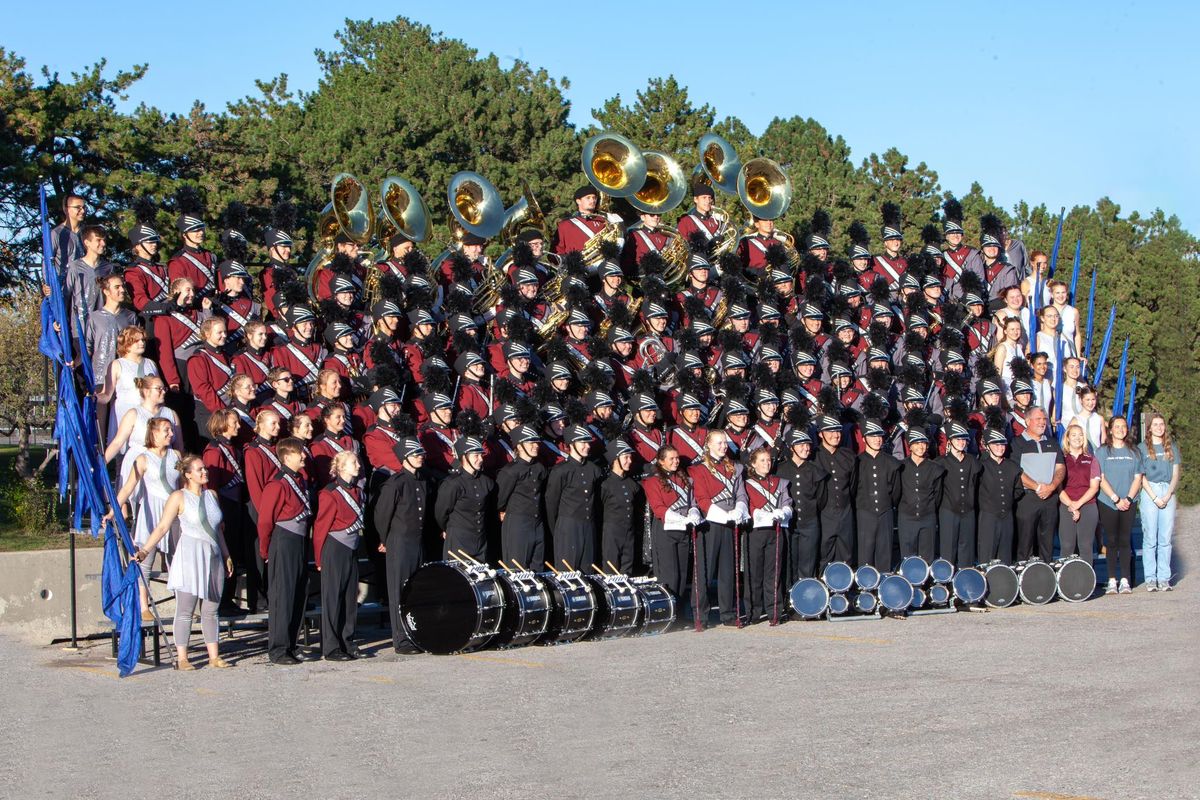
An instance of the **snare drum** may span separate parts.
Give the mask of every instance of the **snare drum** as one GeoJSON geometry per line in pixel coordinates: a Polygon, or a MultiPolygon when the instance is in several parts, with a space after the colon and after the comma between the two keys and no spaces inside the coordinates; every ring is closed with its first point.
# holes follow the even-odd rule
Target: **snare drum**
{"type": "Polygon", "coordinates": [[[989,565],[984,569],[987,591],[985,598],[985,602],[988,606],[996,608],[1005,608],[1011,606],[1016,600],[1018,596],[1018,581],[1015,571],[1009,566],[998,562],[989,565]]]}
{"type": "Polygon", "coordinates": [[[906,578],[913,586],[922,586],[929,579],[930,569],[928,563],[921,557],[917,555],[913,555],[902,559],[899,569],[899,574],[906,578]]]}
{"type": "Polygon", "coordinates": [[[597,601],[597,611],[590,639],[614,638],[624,636],[633,632],[638,622],[640,610],[639,593],[624,575],[608,577],[599,575],[584,576],[593,584],[597,601]]]}
{"type": "Polygon", "coordinates": [[[551,611],[546,633],[536,641],[540,644],[563,644],[577,641],[591,631],[596,616],[596,601],[592,585],[577,572],[551,573],[540,574],[550,596],[551,611]]]}
{"type": "Polygon", "coordinates": [[[847,613],[850,608],[850,604],[849,600],[845,594],[834,594],[830,596],[828,604],[828,611],[830,615],[841,615],[847,613]]]}
{"type": "Polygon", "coordinates": [[[880,571],[871,565],[862,565],[855,571],[855,583],[859,589],[865,592],[871,592],[877,589],[880,579],[880,571]]]}
{"type": "Polygon", "coordinates": [[[499,631],[490,644],[494,647],[517,647],[531,644],[543,635],[548,627],[552,609],[549,594],[543,581],[535,573],[501,571],[497,575],[504,598],[504,610],[499,631]]]}
{"type": "Polygon", "coordinates": [[[939,607],[949,605],[951,596],[951,592],[950,587],[943,583],[936,583],[929,588],[928,597],[928,601],[931,606],[939,607]]]}
{"type": "Polygon", "coordinates": [[[815,619],[820,617],[827,609],[829,602],[829,590],[821,580],[814,578],[804,578],[795,583],[789,593],[790,603],[794,611],[803,619],[815,619]]]}
{"type": "Polygon", "coordinates": [[[854,599],[854,604],[855,608],[859,613],[866,614],[870,614],[875,613],[878,605],[878,601],[875,595],[869,592],[859,592],[854,599]]]}
{"type": "Polygon", "coordinates": [[[973,568],[968,568],[957,571],[952,582],[954,596],[959,602],[967,605],[977,603],[984,597],[987,591],[987,582],[982,572],[973,568]]]}
{"type": "Polygon", "coordinates": [[[953,563],[946,559],[940,558],[933,561],[930,567],[930,575],[935,583],[942,584],[947,584],[951,582],[953,578],[955,570],[953,563]]]}
{"type": "Polygon", "coordinates": [[[1018,584],[1018,591],[1022,601],[1029,604],[1040,605],[1048,603],[1054,598],[1057,588],[1057,578],[1054,568],[1048,563],[1038,560],[1031,560],[1018,566],[1017,570],[1018,584]]]}
{"type": "Polygon", "coordinates": [[[853,584],[854,578],[854,572],[850,566],[844,562],[831,562],[826,567],[823,573],[823,579],[826,585],[832,593],[843,593],[849,590],[853,584]]]}
{"type": "Polygon", "coordinates": [[[403,626],[408,637],[418,649],[434,654],[451,654],[475,650],[486,646],[499,631],[505,606],[503,590],[495,572],[482,565],[465,566],[455,561],[426,563],[416,571],[405,586],[400,599],[400,612],[403,626]]]}
{"type": "Polygon", "coordinates": [[[878,593],[879,603],[885,610],[893,612],[900,612],[909,608],[913,601],[914,593],[914,587],[903,575],[890,574],[881,577],[878,593]]]}
{"type": "Polygon", "coordinates": [[[1056,561],[1055,566],[1057,578],[1057,592],[1059,597],[1068,602],[1080,602],[1090,599],[1096,588],[1096,574],[1091,564],[1076,556],[1056,561]]]}
{"type": "Polygon", "coordinates": [[[641,635],[655,635],[667,631],[676,619],[676,607],[674,597],[653,578],[635,578],[631,582],[636,590],[640,608],[636,634],[641,635]]]}

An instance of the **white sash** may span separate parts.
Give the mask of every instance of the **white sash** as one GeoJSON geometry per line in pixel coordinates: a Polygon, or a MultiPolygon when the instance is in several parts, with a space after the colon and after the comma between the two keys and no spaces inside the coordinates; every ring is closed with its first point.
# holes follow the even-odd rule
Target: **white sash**
{"type": "Polygon", "coordinates": [[[200,328],[194,322],[184,315],[177,312],[173,312],[169,315],[178,321],[186,327],[189,331],[189,335],[185,341],[176,347],[176,352],[192,347],[198,343],[201,339],[200,328]]]}
{"type": "Polygon", "coordinates": [[[245,326],[249,320],[238,312],[231,306],[220,302],[217,307],[227,316],[235,321],[239,325],[239,329],[245,326]]]}
{"type": "Polygon", "coordinates": [[[197,259],[185,250],[181,254],[196,267],[205,278],[208,284],[215,284],[214,276],[211,270],[203,264],[203,262],[197,259]]]}
{"type": "Polygon", "coordinates": [[[285,349],[292,353],[309,374],[300,379],[300,384],[307,384],[313,382],[318,371],[319,371],[315,364],[289,339],[285,349]]]}
{"type": "Polygon", "coordinates": [[[226,459],[231,465],[235,474],[236,481],[231,481],[230,485],[234,485],[238,482],[244,481],[242,470],[234,454],[230,448],[222,442],[217,443],[218,448],[222,453],[226,459]]]}
{"type": "Polygon", "coordinates": [[[272,400],[268,407],[277,412],[284,420],[288,420],[290,421],[294,414],[291,410],[279,403],[279,400],[272,400]]]}
{"type": "Polygon", "coordinates": [[[876,256],[875,261],[892,279],[889,283],[889,289],[893,289],[897,288],[899,284],[900,276],[882,256],[876,256]]]}
{"type": "MultiPolygon", "coordinates": [[[[764,430],[759,423],[756,423],[752,429],[764,443],[771,447],[774,447],[778,438],[778,434],[773,435],[764,430]]],[[[782,430],[782,426],[780,426],[780,430],[782,430]]]]}
{"type": "Polygon", "coordinates": [[[758,236],[752,236],[748,238],[752,245],[758,248],[764,255],[767,251],[768,245],[763,244],[758,236]]]}
{"type": "Polygon", "coordinates": [[[342,530],[330,531],[330,535],[355,535],[363,529],[363,507],[343,486],[337,486],[336,490],[345,501],[349,508],[354,512],[356,520],[350,527],[342,530]]]}
{"type": "Polygon", "coordinates": [[[775,493],[771,492],[755,478],[747,478],[745,482],[747,486],[754,489],[764,499],[764,506],[767,510],[772,511],[776,510],[777,506],[776,497],[775,493]]]}
{"type": "Polygon", "coordinates": [[[224,375],[227,382],[217,390],[218,396],[223,398],[227,397],[231,387],[231,379],[234,373],[233,368],[215,357],[213,353],[206,349],[202,348],[199,352],[207,356],[211,363],[219,369],[224,375]]]}
{"type": "Polygon", "coordinates": [[[687,444],[692,448],[697,455],[703,453],[703,447],[699,444],[689,435],[687,431],[680,426],[676,426],[672,433],[677,435],[684,439],[687,444]]]}
{"type": "Polygon", "coordinates": [[[169,294],[169,288],[165,281],[156,273],[147,268],[144,262],[138,262],[137,266],[158,288],[158,293],[152,298],[156,300],[165,295],[169,294]]]}
{"type": "Polygon", "coordinates": [[[264,375],[270,371],[270,368],[261,360],[256,355],[244,349],[240,354],[245,356],[248,359],[264,373],[264,375]]]}
{"type": "Polygon", "coordinates": [[[646,445],[656,452],[661,447],[662,443],[661,441],[657,442],[648,436],[640,429],[634,426],[630,431],[636,436],[646,445]]]}
{"type": "Polygon", "coordinates": [[[596,235],[597,231],[593,231],[590,227],[583,222],[581,218],[577,217],[572,217],[568,220],[574,225],[589,239],[595,235],[596,235]]]}
{"type": "Polygon", "coordinates": [[[690,501],[688,489],[681,481],[676,481],[673,475],[667,482],[675,492],[677,496],[676,502],[671,505],[669,510],[680,513],[681,508],[684,513],[693,505],[690,501]]]}
{"type": "Polygon", "coordinates": [[[688,213],[686,216],[692,219],[699,231],[704,234],[706,241],[712,240],[714,233],[710,231],[704,223],[704,220],[695,213],[688,213]]]}
{"type": "Polygon", "coordinates": [[[438,429],[430,426],[427,430],[428,430],[440,439],[449,449],[453,450],[457,437],[453,440],[449,438],[438,429]]]}
{"type": "Polygon", "coordinates": [[[942,253],[944,259],[954,272],[954,279],[957,280],[961,277],[963,270],[963,266],[958,263],[951,255],[952,251],[947,250],[942,253]]]}
{"type": "Polygon", "coordinates": [[[723,472],[713,468],[706,460],[705,465],[713,476],[717,478],[724,487],[721,491],[710,500],[711,504],[715,504],[734,500],[734,487],[733,480],[725,476],[723,472]]]}
{"type": "Polygon", "coordinates": [[[303,521],[308,519],[311,514],[310,504],[309,499],[306,493],[302,491],[291,475],[283,474],[283,481],[290,487],[298,499],[302,502],[304,509],[297,517],[292,518],[292,521],[303,521]]]}
{"type": "Polygon", "coordinates": [[[648,251],[657,253],[661,251],[653,242],[648,233],[644,230],[636,230],[634,232],[637,237],[641,239],[641,240],[648,250],[648,251]]]}
{"type": "Polygon", "coordinates": [[[260,444],[259,445],[255,445],[258,450],[263,453],[276,468],[281,468],[281,463],[273,450],[260,444]]]}

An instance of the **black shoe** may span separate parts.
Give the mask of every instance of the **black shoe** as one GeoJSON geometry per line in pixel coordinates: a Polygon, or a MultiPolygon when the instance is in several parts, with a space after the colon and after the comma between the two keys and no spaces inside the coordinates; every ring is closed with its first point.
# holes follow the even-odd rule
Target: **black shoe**
{"type": "Polygon", "coordinates": [[[248,612],[236,605],[231,604],[229,605],[223,605],[218,607],[218,616],[223,617],[232,617],[243,616],[248,612]]]}
{"type": "Polygon", "coordinates": [[[300,659],[289,653],[286,653],[278,658],[270,659],[270,663],[281,666],[290,666],[297,665],[301,663],[300,659]]]}
{"type": "Polygon", "coordinates": [[[354,660],[363,659],[369,656],[357,647],[350,647],[345,652],[354,660]]]}
{"type": "Polygon", "coordinates": [[[722,620],[721,625],[725,627],[741,627],[739,620],[735,619],[729,619],[727,620],[722,620]]]}
{"type": "Polygon", "coordinates": [[[420,649],[410,642],[406,641],[394,646],[394,652],[399,655],[415,655],[421,653],[420,649]]]}
{"type": "Polygon", "coordinates": [[[336,651],[332,653],[324,655],[324,661],[345,662],[354,660],[354,657],[347,653],[342,651],[336,651]]]}

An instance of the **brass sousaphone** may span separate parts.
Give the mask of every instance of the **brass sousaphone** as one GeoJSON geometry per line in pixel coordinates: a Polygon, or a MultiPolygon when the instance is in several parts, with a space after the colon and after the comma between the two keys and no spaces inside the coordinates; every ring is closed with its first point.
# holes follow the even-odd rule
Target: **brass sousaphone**
{"type": "MultiPolygon", "coordinates": [[[[725,194],[738,196],[737,185],[742,163],[733,146],[716,133],[706,133],[700,139],[698,145],[699,163],[692,172],[692,185],[705,184],[725,194]]],[[[721,223],[713,236],[712,255],[714,259],[735,249],[739,236],[739,229],[733,222],[731,214],[723,207],[713,206],[712,215],[721,223]]]]}
{"type": "MultiPolygon", "coordinates": [[[[397,232],[416,244],[428,239],[432,230],[432,220],[430,212],[419,192],[407,179],[389,175],[382,183],[380,189],[380,205],[376,223],[375,240],[379,244],[374,254],[376,263],[391,258],[390,240],[397,232]]],[[[378,301],[380,270],[372,269],[368,273],[364,289],[368,307],[378,301]]]]}
{"type": "MultiPolygon", "coordinates": [[[[680,165],[668,155],[655,151],[645,151],[644,156],[647,166],[647,174],[643,185],[629,200],[630,204],[641,213],[664,215],[679,205],[687,194],[687,180],[680,165]]],[[[661,227],[660,231],[668,235],[670,240],[660,253],[668,267],[663,277],[668,286],[680,285],[687,277],[690,252],[687,243],[673,228],[661,227]]]]}
{"type": "Polygon", "coordinates": [[[375,215],[365,185],[350,173],[338,173],[331,184],[330,199],[318,218],[316,234],[318,249],[306,268],[305,281],[311,302],[317,302],[317,274],[331,262],[335,253],[334,240],[339,233],[343,233],[361,247],[369,242],[375,229],[375,215]]]}
{"type": "MultiPolygon", "coordinates": [[[[630,140],[619,133],[608,131],[603,131],[589,138],[584,145],[581,157],[582,171],[589,182],[602,195],[599,212],[603,214],[607,212],[611,198],[630,198],[645,186],[647,175],[647,162],[641,149],[630,140]]],[[[619,245],[623,242],[624,228],[622,223],[610,217],[604,227],[586,242],[581,252],[584,262],[591,267],[598,266],[603,259],[601,244],[606,241],[619,245]]]]}
{"type": "MultiPolygon", "coordinates": [[[[755,218],[774,220],[784,215],[791,203],[793,190],[791,180],[779,164],[772,159],[762,157],[752,159],[744,164],[738,175],[737,193],[742,204],[755,218]]],[[[794,269],[799,267],[800,259],[792,237],[788,234],[776,230],[775,236],[781,243],[788,255],[789,265],[794,269]]]]}
{"type": "MultiPolygon", "coordinates": [[[[444,260],[461,247],[462,232],[468,232],[485,239],[493,239],[503,230],[509,215],[498,191],[488,179],[475,171],[460,171],[452,177],[447,189],[447,196],[451,217],[450,223],[455,240],[434,262],[433,269],[438,270],[444,260]]],[[[507,279],[505,274],[491,265],[487,265],[475,289],[472,304],[475,314],[482,314],[497,304],[500,289],[507,279]]]]}

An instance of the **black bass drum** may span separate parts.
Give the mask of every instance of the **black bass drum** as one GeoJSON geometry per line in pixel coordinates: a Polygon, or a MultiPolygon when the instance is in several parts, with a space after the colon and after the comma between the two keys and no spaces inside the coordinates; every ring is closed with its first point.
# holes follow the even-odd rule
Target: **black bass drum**
{"type": "Polygon", "coordinates": [[[552,609],[549,594],[543,581],[535,573],[499,571],[497,575],[504,598],[504,610],[499,631],[490,644],[493,648],[518,647],[531,644],[545,634],[548,627],[552,609]]]}
{"type": "Polygon", "coordinates": [[[633,632],[638,622],[640,606],[638,593],[625,575],[610,576],[590,575],[584,578],[591,582],[597,599],[597,611],[590,639],[616,638],[628,635],[633,632]]]}
{"type": "Polygon", "coordinates": [[[1015,571],[1009,566],[998,562],[987,565],[984,571],[987,589],[985,600],[986,605],[996,608],[1005,608],[1010,606],[1017,600],[1019,593],[1019,585],[1015,571]]]}
{"type": "Polygon", "coordinates": [[[545,634],[537,640],[538,644],[563,644],[577,641],[589,633],[593,626],[596,614],[596,600],[592,585],[577,572],[565,573],[548,572],[540,575],[550,596],[551,608],[549,622],[545,634]]]}
{"type": "Polygon", "coordinates": [[[495,572],[483,565],[465,565],[454,561],[426,563],[416,571],[405,586],[400,599],[401,620],[406,634],[416,647],[428,653],[443,655],[465,652],[485,647],[499,631],[504,609],[503,591],[495,572]]]}
{"type": "Polygon", "coordinates": [[[1088,600],[1094,594],[1096,587],[1096,575],[1094,569],[1090,563],[1076,556],[1056,561],[1055,566],[1057,578],[1057,592],[1059,597],[1068,602],[1080,602],[1088,600]]]}
{"type": "Polygon", "coordinates": [[[1018,566],[1017,571],[1019,594],[1022,602],[1033,605],[1042,605],[1050,602],[1055,596],[1057,589],[1057,577],[1054,569],[1049,563],[1038,560],[1030,560],[1018,566]]]}
{"type": "Polygon", "coordinates": [[[636,590],[640,609],[638,617],[636,634],[641,635],[656,635],[667,631],[676,620],[676,607],[674,597],[653,578],[635,578],[630,581],[636,590]]]}

